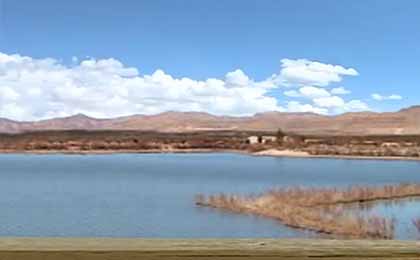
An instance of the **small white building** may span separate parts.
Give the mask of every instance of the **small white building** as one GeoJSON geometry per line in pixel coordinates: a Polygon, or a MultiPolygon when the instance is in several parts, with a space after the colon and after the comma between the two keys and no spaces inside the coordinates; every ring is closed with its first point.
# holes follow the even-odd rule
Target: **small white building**
{"type": "Polygon", "coordinates": [[[261,143],[277,142],[275,141],[277,141],[277,137],[275,136],[262,136],[261,139],[261,143]]]}
{"type": "Polygon", "coordinates": [[[390,148],[400,148],[400,144],[399,143],[391,142],[386,142],[382,143],[381,147],[390,148]]]}
{"type": "Polygon", "coordinates": [[[264,144],[266,143],[275,142],[277,141],[277,137],[275,136],[250,136],[247,138],[247,142],[250,144],[256,144],[260,143],[264,144]]]}
{"type": "Polygon", "coordinates": [[[249,136],[247,139],[249,144],[255,144],[259,143],[259,137],[257,136],[249,136]]]}

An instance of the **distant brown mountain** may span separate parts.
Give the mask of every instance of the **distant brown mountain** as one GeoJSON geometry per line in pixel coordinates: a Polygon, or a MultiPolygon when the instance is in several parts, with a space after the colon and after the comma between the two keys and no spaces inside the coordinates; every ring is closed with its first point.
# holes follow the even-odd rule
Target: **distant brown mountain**
{"type": "Polygon", "coordinates": [[[16,133],[30,131],[55,130],[143,130],[169,132],[201,131],[208,130],[253,130],[274,131],[278,129],[304,134],[327,134],[346,135],[353,134],[357,135],[374,134],[420,134],[420,105],[401,110],[397,112],[379,113],[370,112],[350,113],[334,116],[327,116],[310,113],[290,113],[272,112],[260,113],[253,116],[243,117],[217,116],[200,112],[167,112],[155,115],[137,115],[108,119],[97,119],[80,114],[64,118],[60,118],[31,122],[19,122],[7,119],[0,119],[0,132],[7,133],[16,133]]]}

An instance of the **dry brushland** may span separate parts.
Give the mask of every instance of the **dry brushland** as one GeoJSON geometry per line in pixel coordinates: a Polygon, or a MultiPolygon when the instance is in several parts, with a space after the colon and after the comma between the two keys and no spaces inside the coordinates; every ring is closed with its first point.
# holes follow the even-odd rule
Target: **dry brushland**
{"type": "MultiPolygon", "coordinates": [[[[350,203],[362,203],[370,201],[383,200],[388,200],[420,196],[420,184],[402,184],[400,185],[389,185],[381,187],[352,187],[342,190],[334,188],[288,188],[276,189],[257,195],[242,196],[221,194],[206,196],[200,194],[196,196],[196,205],[207,207],[211,207],[236,213],[253,214],[278,220],[283,224],[295,228],[304,229],[326,234],[330,234],[342,237],[357,238],[392,239],[394,235],[394,220],[385,218],[378,216],[364,216],[360,214],[350,213],[346,212],[342,205],[350,203]]],[[[414,224],[419,228],[419,220],[413,220],[414,224]]]]}
{"type": "Polygon", "coordinates": [[[52,152],[75,153],[141,152],[196,152],[227,151],[284,156],[343,156],[420,159],[420,136],[397,135],[385,136],[309,136],[297,135],[280,131],[275,132],[227,131],[205,131],[176,133],[143,131],[118,131],[106,130],[102,131],[68,130],[61,130],[57,131],[45,131],[8,134],[4,133],[0,134],[0,152],[24,152],[45,153],[52,152]],[[272,150],[277,152],[272,153],[266,152],[272,150]]]}
{"type": "Polygon", "coordinates": [[[0,150],[7,152],[85,152],[169,152],[219,150],[246,150],[246,137],[251,133],[241,132],[206,132],[184,133],[165,133],[142,131],[96,131],[70,130],[68,131],[50,131],[28,132],[16,134],[0,134],[0,150]]]}

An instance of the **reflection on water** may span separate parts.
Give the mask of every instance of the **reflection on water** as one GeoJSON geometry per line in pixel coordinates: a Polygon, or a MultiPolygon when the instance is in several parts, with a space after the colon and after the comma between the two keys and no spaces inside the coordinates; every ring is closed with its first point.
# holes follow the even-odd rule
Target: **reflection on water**
{"type": "Polygon", "coordinates": [[[370,215],[386,217],[395,221],[395,239],[406,239],[413,240],[419,238],[419,235],[412,221],[420,217],[420,197],[416,197],[414,198],[410,198],[390,200],[350,204],[342,206],[346,213],[351,214],[360,214],[363,216],[370,215]]]}

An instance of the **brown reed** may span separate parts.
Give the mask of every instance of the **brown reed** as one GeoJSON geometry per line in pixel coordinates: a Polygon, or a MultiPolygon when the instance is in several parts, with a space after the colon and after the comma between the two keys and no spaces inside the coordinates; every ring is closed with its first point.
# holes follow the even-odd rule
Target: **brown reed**
{"type": "MultiPolygon", "coordinates": [[[[367,238],[392,239],[394,231],[394,220],[385,218],[378,216],[363,216],[355,214],[350,214],[344,211],[342,207],[336,207],[337,205],[349,203],[359,203],[377,200],[386,200],[411,197],[420,196],[420,185],[414,184],[402,184],[398,185],[388,185],[379,187],[371,186],[364,187],[358,186],[348,188],[342,190],[334,188],[305,188],[299,187],[274,189],[259,195],[243,196],[229,195],[223,194],[207,196],[201,195],[197,195],[196,200],[196,204],[202,206],[207,206],[238,213],[249,213],[271,218],[276,219],[288,226],[296,228],[300,228],[328,234],[332,234],[358,238],[367,238]]],[[[416,225],[420,228],[420,219],[416,225]]]]}

